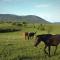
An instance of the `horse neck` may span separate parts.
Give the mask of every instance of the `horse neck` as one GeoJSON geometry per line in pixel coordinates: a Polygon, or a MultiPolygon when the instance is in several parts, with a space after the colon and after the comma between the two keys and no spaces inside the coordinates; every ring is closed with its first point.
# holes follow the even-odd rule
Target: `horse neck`
{"type": "Polygon", "coordinates": [[[47,40],[45,40],[41,39],[41,41],[45,43],[46,44],[47,44],[47,40]]]}
{"type": "Polygon", "coordinates": [[[41,41],[45,43],[47,41],[43,40],[41,41]]]}

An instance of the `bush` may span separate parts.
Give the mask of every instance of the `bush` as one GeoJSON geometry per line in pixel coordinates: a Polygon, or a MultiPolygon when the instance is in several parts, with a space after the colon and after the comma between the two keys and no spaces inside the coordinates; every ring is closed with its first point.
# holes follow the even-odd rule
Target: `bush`
{"type": "Polygon", "coordinates": [[[22,29],[12,28],[6,28],[4,29],[0,29],[0,33],[10,32],[19,31],[22,29]]]}
{"type": "Polygon", "coordinates": [[[23,26],[23,24],[19,23],[18,22],[17,26],[23,26]]]}
{"type": "Polygon", "coordinates": [[[11,24],[13,25],[20,26],[24,26],[23,25],[22,23],[15,22],[13,23],[11,24]]]}

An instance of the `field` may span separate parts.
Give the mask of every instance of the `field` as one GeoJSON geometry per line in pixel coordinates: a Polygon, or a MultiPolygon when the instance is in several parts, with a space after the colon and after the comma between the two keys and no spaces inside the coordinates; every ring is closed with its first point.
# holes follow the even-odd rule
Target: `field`
{"type": "MultiPolygon", "coordinates": [[[[20,29],[21,27],[21,31],[12,32],[0,33],[0,60],[60,60],[60,47],[59,45],[55,56],[53,53],[55,48],[56,47],[51,47],[51,57],[48,57],[48,56],[44,54],[43,47],[44,49],[44,45],[43,41],[41,44],[39,44],[37,48],[33,46],[35,45],[34,44],[35,40],[34,41],[35,38],[29,40],[25,40],[24,32],[27,31],[37,31],[37,34],[35,35],[41,34],[45,34],[49,32],[49,33],[54,34],[60,34],[60,25],[54,24],[47,24],[46,26],[46,30],[43,30],[43,31],[39,29],[38,28],[39,24],[34,24],[33,26],[33,24],[30,24],[26,26],[21,26],[23,27],[19,26],[20,29]],[[35,25],[35,29],[34,26],[35,25]],[[50,25],[50,29],[49,27],[50,25]]],[[[0,24],[0,28],[6,27],[5,28],[10,26],[11,28],[11,25],[7,24],[0,24]]]]}

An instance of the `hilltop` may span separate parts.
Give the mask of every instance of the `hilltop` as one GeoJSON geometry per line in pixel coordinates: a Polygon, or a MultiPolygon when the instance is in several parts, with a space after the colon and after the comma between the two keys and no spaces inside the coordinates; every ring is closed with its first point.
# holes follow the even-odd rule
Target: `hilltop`
{"type": "Polygon", "coordinates": [[[34,15],[31,15],[21,16],[10,14],[0,14],[0,21],[10,21],[15,22],[13,21],[18,22],[25,21],[31,23],[51,23],[42,18],[34,15]]]}

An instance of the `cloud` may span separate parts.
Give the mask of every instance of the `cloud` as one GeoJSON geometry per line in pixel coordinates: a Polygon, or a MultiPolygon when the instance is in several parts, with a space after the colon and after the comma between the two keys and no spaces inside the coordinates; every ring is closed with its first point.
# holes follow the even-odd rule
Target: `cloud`
{"type": "Polygon", "coordinates": [[[49,7],[49,5],[47,4],[38,4],[40,5],[35,5],[35,7],[40,8],[41,8],[44,7],[42,8],[49,7]]]}

